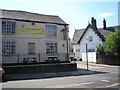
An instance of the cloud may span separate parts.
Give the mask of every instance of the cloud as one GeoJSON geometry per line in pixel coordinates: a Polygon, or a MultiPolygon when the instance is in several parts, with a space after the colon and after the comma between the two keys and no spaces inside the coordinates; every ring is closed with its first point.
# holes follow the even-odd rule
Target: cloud
{"type": "Polygon", "coordinates": [[[97,16],[99,17],[109,17],[114,15],[114,13],[102,13],[97,16]]]}

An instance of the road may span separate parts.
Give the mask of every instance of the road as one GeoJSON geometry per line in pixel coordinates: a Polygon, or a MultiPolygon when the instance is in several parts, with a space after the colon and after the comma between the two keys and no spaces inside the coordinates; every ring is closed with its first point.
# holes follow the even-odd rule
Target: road
{"type": "Polygon", "coordinates": [[[119,90],[120,88],[119,89],[120,83],[120,74],[118,72],[118,66],[102,65],[98,65],[89,63],[89,71],[85,70],[86,68],[86,62],[83,62],[77,61],[78,71],[65,73],[47,73],[48,77],[50,75],[52,75],[52,77],[42,78],[33,79],[23,80],[14,80],[2,83],[2,88],[117,88],[119,90]],[[86,73],[83,73],[84,72],[86,73]],[[69,75],[70,74],[72,75],[69,75]]]}

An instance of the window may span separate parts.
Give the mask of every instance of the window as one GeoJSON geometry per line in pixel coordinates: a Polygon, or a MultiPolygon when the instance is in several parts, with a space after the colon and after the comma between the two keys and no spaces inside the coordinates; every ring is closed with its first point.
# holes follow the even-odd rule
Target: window
{"type": "Polygon", "coordinates": [[[95,49],[88,49],[87,52],[95,52],[95,49]]]}
{"type": "Polygon", "coordinates": [[[2,45],[2,51],[4,55],[11,55],[15,54],[15,42],[13,41],[5,41],[7,42],[3,42],[2,45]]]}
{"type": "Polygon", "coordinates": [[[76,49],[76,52],[80,52],[80,49],[76,49]]]}
{"type": "Polygon", "coordinates": [[[89,42],[92,42],[93,40],[92,36],[89,36],[89,42]]]}
{"type": "Polygon", "coordinates": [[[49,54],[53,54],[57,53],[57,43],[46,43],[46,53],[49,54]]]}
{"type": "Polygon", "coordinates": [[[46,25],[46,36],[49,37],[57,36],[57,26],[53,25],[46,25]]]}
{"type": "Polygon", "coordinates": [[[12,21],[2,21],[2,33],[5,34],[15,34],[16,27],[16,23],[12,21]]]}
{"type": "Polygon", "coordinates": [[[35,43],[28,43],[28,54],[35,54],[35,43]]]}

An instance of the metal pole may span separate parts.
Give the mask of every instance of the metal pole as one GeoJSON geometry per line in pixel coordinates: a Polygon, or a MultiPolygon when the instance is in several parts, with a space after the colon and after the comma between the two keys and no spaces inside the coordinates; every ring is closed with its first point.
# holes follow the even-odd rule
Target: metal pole
{"type": "Polygon", "coordinates": [[[40,62],[40,52],[39,54],[39,64],[40,62]]]}
{"type": "Polygon", "coordinates": [[[66,41],[67,47],[67,61],[69,61],[69,56],[68,45],[68,37],[66,41]]]}
{"type": "Polygon", "coordinates": [[[86,45],[86,56],[87,66],[87,70],[89,70],[88,65],[88,57],[87,46],[87,42],[86,45]]]}
{"type": "Polygon", "coordinates": [[[19,53],[18,55],[18,64],[19,62],[19,53]]]}

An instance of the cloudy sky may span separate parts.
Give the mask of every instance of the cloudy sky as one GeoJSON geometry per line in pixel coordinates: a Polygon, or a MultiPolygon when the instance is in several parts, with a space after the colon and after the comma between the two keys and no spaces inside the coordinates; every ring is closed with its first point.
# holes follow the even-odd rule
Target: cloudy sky
{"type": "Polygon", "coordinates": [[[97,25],[98,27],[102,27],[103,18],[105,18],[107,22],[107,26],[113,26],[118,25],[118,2],[119,0],[86,0],[82,1],[84,0],[1,0],[0,7],[0,9],[4,9],[19,10],[32,12],[37,13],[51,15],[57,15],[62,18],[65,22],[69,24],[69,28],[70,36],[71,39],[76,28],[77,29],[86,28],[88,24],[88,22],[91,22],[91,17],[94,17],[97,21],[97,25]]]}

